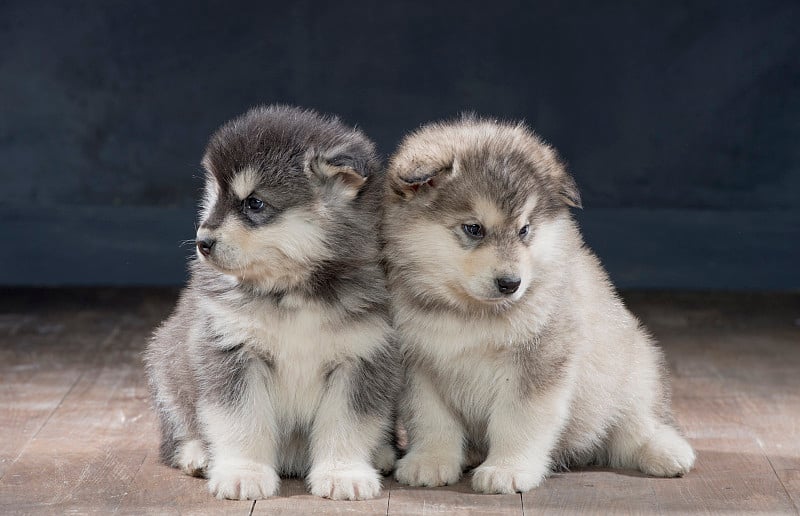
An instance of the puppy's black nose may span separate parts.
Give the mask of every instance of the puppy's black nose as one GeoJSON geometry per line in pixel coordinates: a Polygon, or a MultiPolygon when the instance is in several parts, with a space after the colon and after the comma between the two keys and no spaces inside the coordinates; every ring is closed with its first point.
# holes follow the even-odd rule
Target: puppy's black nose
{"type": "Polygon", "coordinates": [[[209,238],[200,239],[196,240],[196,245],[201,254],[205,256],[209,256],[216,242],[214,239],[209,238]]]}
{"type": "Polygon", "coordinates": [[[521,278],[505,277],[499,277],[501,278],[496,278],[496,282],[498,289],[502,294],[507,295],[511,295],[517,291],[521,283],[521,278]]]}

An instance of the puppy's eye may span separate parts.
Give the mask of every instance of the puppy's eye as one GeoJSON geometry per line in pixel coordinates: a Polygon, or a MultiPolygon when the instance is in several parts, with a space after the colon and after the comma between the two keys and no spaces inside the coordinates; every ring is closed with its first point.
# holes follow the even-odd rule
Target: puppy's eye
{"type": "Polygon", "coordinates": [[[473,238],[479,239],[484,237],[484,231],[483,227],[479,224],[465,224],[461,226],[464,233],[473,238]]]}
{"type": "Polygon", "coordinates": [[[530,225],[526,223],[526,225],[522,227],[519,231],[519,235],[521,238],[525,238],[529,233],[530,229],[530,225]]]}
{"type": "Polygon", "coordinates": [[[245,204],[246,208],[252,211],[259,211],[263,209],[265,205],[263,201],[255,197],[251,196],[245,200],[245,204]]]}

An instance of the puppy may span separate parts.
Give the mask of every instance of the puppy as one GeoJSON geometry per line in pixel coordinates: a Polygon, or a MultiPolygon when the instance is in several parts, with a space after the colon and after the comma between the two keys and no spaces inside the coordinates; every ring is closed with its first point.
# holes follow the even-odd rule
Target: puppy
{"type": "Polygon", "coordinates": [[[161,426],[161,455],[164,461],[188,474],[207,477],[209,490],[218,498],[257,499],[277,494],[280,476],[305,476],[312,494],[335,499],[367,499],[380,494],[379,470],[391,471],[394,459],[390,436],[393,425],[393,407],[400,380],[399,359],[390,326],[385,278],[378,258],[377,231],[384,176],[372,144],[360,131],[310,111],[287,107],[258,107],[222,126],[211,138],[202,162],[207,178],[196,239],[197,259],[190,262],[191,278],[173,314],[155,333],[145,353],[146,368],[161,426]]]}
{"type": "Polygon", "coordinates": [[[624,307],[595,255],[586,248],[568,208],[581,206],[578,190],[553,151],[523,126],[465,117],[458,122],[427,125],[404,139],[390,163],[382,230],[395,327],[409,373],[398,411],[408,430],[409,452],[396,464],[396,480],[414,486],[437,486],[457,482],[465,466],[481,464],[473,471],[472,488],[483,493],[525,492],[539,485],[552,468],[596,463],[621,468],[635,468],[652,476],[670,477],[683,475],[694,465],[694,452],[672,423],[662,354],[639,323],[624,307]]]}

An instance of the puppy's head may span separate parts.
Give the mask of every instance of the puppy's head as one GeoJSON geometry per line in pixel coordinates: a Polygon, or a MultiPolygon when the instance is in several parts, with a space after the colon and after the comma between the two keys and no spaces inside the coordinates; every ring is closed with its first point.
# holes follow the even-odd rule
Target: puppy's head
{"type": "Polygon", "coordinates": [[[202,162],[206,172],[206,184],[196,239],[198,256],[218,270],[267,290],[286,290],[305,280],[316,265],[348,251],[338,227],[359,214],[367,184],[377,168],[374,146],[361,132],[313,112],[285,106],[258,107],[222,126],[211,138],[202,162]]]}
{"type": "Polygon", "coordinates": [[[569,207],[581,207],[578,189],[554,151],[521,124],[513,125],[465,117],[457,122],[428,125],[407,137],[390,161],[384,233],[387,244],[387,259],[416,297],[461,308],[499,311],[512,306],[553,273],[559,261],[565,258],[566,243],[572,238],[569,207]]]}

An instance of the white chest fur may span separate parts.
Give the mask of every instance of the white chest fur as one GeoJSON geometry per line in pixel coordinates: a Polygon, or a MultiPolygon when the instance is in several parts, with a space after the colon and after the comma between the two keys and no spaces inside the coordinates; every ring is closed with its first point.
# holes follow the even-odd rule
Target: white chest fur
{"type": "Polygon", "coordinates": [[[283,301],[280,308],[270,301],[254,301],[237,310],[226,309],[217,305],[204,307],[212,317],[212,324],[218,334],[223,336],[219,345],[227,347],[243,344],[255,354],[269,360],[272,367],[265,380],[275,415],[280,422],[304,424],[310,422],[318,408],[325,390],[327,374],[334,368],[362,356],[369,356],[373,350],[384,342],[389,331],[388,325],[378,317],[361,319],[356,322],[341,323],[339,314],[332,308],[319,303],[295,302],[289,299],[283,301]]]}
{"type": "Polygon", "coordinates": [[[517,380],[512,355],[516,335],[508,325],[484,320],[473,322],[447,314],[434,317],[418,317],[398,325],[401,341],[407,352],[422,359],[432,370],[435,382],[442,397],[470,423],[484,423],[498,393],[517,380]]]}

